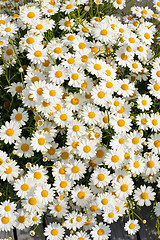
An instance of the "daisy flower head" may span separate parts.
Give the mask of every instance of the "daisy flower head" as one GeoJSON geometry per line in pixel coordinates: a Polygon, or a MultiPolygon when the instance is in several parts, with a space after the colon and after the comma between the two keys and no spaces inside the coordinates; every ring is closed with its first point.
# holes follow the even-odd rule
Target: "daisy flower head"
{"type": "Polygon", "coordinates": [[[133,130],[135,131],[129,133],[128,135],[127,133],[127,144],[128,148],[131,148],[133,150],[139,150],[143,148],[143,147],[142,145],[145,140],[146,139],[142,137],[142,134],[137,131],[133,130]]]}
{"type": "Polygon", "coordinates": [[[18,122],[20,126],[25,125],[25,124],[28,120],[28,115],[27,111],[24,111],[24,108],[19,108],[16,110],[17,109],[13,109],[13,111],[11,115],[11,120],[18,122]]]}
{"type": "Polygon", "coordinates": [[[15,142],[15,144],[14,148],[15,148],[17,153],[16,154],[20,157],[24,156],[25,157],[27,158],[33,156],[34,153],[33,152],[32,146],[31,145],[30,138],[24,139],[26,138],[22,137],[20,139],[15,142]]]}
{"type": "Polygon", "coordinates": [[[52,66],[49,72],[49,77],[52,84],[61,85],[64,81],[68,79],[68,73],[67,68],[64,67],[60,65],[56,66],[52,66]]]}
{"type": "Polygon", "coordinates": [[[106,222],[110,224],[117,221],[119,217],[119,215],[114,206],[110,207],[109,209],[105,210],[104,211],[103,216],[102,214],[104,222],[106,222]]]}
{"type": "Polygon", "coordinates": [[[145,167],[144,171],[146,175],[155,174],[159,171],[160,167],[160,163],[159,160],[158,155],[154,154],[149,154],[149,157],[148,155],[145,159],[144,157],[145,163],[145,167]]]}
{"type": "Polygon", "coordinates": [[[155,198],[156,193],[155,193],[153,188],[150,186],[146,187],[148,186],[143,185],[143,187],[141,184],[140,188],[139,188],[134,191],[134,195],[133,196],[135,201],[136,201],[139,206],[145,206],[143,205],[150,206],[151,204],[151,200],[152,202],[155,198]]]}
{"type": "Polygon", "coordinates": [[[114,185],[113,187],[116,194],[119,199],[125,200],[128,196],[132,194],[134,186],[132,179],[129,177],[123,177],[125,178],[120,178],[119,181],[115,182],[114,181],[114,185]]]}
{"type": "Polygon", "coordinates": [[[113,1],[113,5],[117,10],[119,8],[121,11],[126,5],[126,1],[124,0],[115,0],[113,1]]]}
{"type": "Polygon", "coordinates": [[[54,193],[53,188],[51,188],[51,185],[46,183],[44,183],[40,186],[37,186],[35,192],[35,196],[39,201],[41,203],[45,205],[49,204],[48,203],[53,201],[54,193]]]}
{"type": "Polygon", "coordinates": [[[97,197],[96,198],[96,203],[98,208],[105,211],[106,210],[110,209],[113,204],[114,204],[115,200],[115,197],[110,193],[107,192],[103,193],[98,193],[97,197]]]}
{"type": "Polygon", "coordinates": [[[96,105],[105,106],[106,106],[109,101],[110,97],[111,99],[111,94],[108,94],[105,90],[104,92],[104,88],[101,86],[97,86],[93,88],[91,92],[92,97],[90,97],[94,100],[93,101],[96,105]]]}
{"type": "Polygon", "coordinates": [[[105,239],[103,240],[108,240],[110,235],[111,235],[111,231],[109,226],[104,224],[102,223],[103,222],[99,223],[99,225],[95,225],[93,228],[92,226],[91,235],[95,240],[100,240],[105,239]]]}
{"type": "Polygon", "coordinates": [[[126,134],[118,134],[114,135],[110,141],[110,145],[113,150],[121,149],[122,151],[124,151],[122,150],[127,148],[127,139],[126,134]]]}
{"type": "Polygon", "coordinates": [[[70,137],[77,137],[77,138],[81,136],[86,135],[86,129],[84,125],[83,125],[81,121],[74,120],[73,119],[72,124],[68,125],[67,128],[67,135],[70,137]]]}
{"type": "Polygon", "coordinates": [[[76,231],[76,229],[80,229],[85,223],[87,220],[87,216],[82,214],[83,213],[79,213],[79,214],[75,211],[71,211],[73,212],[69,214],[64,218],[66,218],[65,223],[66,228],[71,229],[74,231],[76,231]]]}
{"type": "Polygon", "coordinates": [[[5,163],[8,158],[8,154],[7,156],[6,152],[0,150],[0,166],[1,166],[5,163]]]}
{"type": "Polygon", "coordinates": [[[142,69],[142,64],[138,61],[131,61],[128,65],[129,69],[130,67],[131,72],[135,73],[139,74],[138,73],[142,71],[143,67],[142,69]]]}
{"type": "Polygon", "coordinates": [[[51,102],[55,107],[57,103],[58,101],[59,103],[59,101],[62,97],[62,93],[63,93],[61,88],[60,87],[53,84],[46,84],[45,88],[44,89],[43,96],[46,102],[51,102]]]}
{"type": "Polygon", "coordinates": [[[85,186],[81,185],[79,186],[78,184],[71,192],[71,196],[74,203],[76,203],[76,205],[84,207],[84,206],[88,205],[89,202],[92,196],[92,194],[89,188],[85,186]]]}
{"type": "Polygon", "coordinates": [[[118,169],[121,165],[124,159],[123,152],[122,150],[118,149],[116,150],[108,150],[105,156],[104,161],[105,163],[109,168],[112,167],[112,169],[118,169]]]}
{"type": "Polygon", "coordinates": [[[71,191],[70,190],[73,184],[73,182],[66,177],[64,176],[66,175],[62,175],[61,178],[59,178],[55,179],[54,186],[57,192],[60,193],[71,191]]]}
{"type": "Polygon", "coordinates": [[[91,140],[89,140],[86,138],[81,138],[77,147],[77,153],[80,157],[85,159],[89,159],[93,158],[96,154],[96,147],[95,143],[91,140]]]}
{"type": "Polygon", "coordinates": [[[159,99],[160,99],[160,93],[159,95],[160,91],[160,80],[158,84],[158,82],[154,80],[150,80],[150,84],[148,84],[148,88],[151,95],[159,99]]]}
{"type": "Polygon", "coordinates": [[[33,167],[32,165],[26,175],[27,177],[32,179],[38,186],[38,184],[40,185],[45,182],[47,182],[48,177],[47,175],[48,171],[41,165],[42,166],[35,165],[33,167]]]}
{"type": "Polygon", "coordinates": [[[128,234],[133,235],[140,229],[140,225],[138,224],[138,220],[137,219],[133,220],[129,219],[131,220],[127,220],[129,221],[125,223],[125,225],[124,230],[128,232],[128,234]]]}
{"type": "Polygon", "coordinates": [[[147,119],[147,124],[148,126],[151,130],[156,132],[160,130],[160,116],[158,114],[154,113],[150,114],[152,115],[148,115],[146,119],[147,119]]]}
{"type": "Polygon", "coordinates": [[[142,94],[144,95],[139,95],[137,100],[137,104],[138,104],[137,108],[141,109],[143,111],[147,111],[151,108],[152,104],[152,100],[148,95],[142,94]]]}
{"type": "Polygon", "coordinates": [[[44,132],[43,130],[40,134],[37,130],[33,135],[31,139],[31,145],[33,149],[33,150],[40,151],[47,151],[51,146],[50,142],[52,141],[52,138],[48,132],[44,132]]]}
{"type": "Polygon", "coordinates": [[[130,83],[128,79],[122,79],[124,80],[120,80],[119,79],[118,84],[119,87],[117,92],[118,94],[123,96],[124,97],[128,97],[133,94],[133,92],[135,89],[134,83],[130,83]]]}
{"type": "Polygon", "coordinates": [[[112,41],[112,40],[114,33],[113,29],[111,27],[107,21],[103,21],[99,22],[97,25],[96,24],[92,30],[92,34],[95,39],[103,43],[107,44],[112,41]]]}
{"type": "MultiPolygon", "coordinates": [[[[29,95],[27,96],[28,100],[32,102],[33,100],[37,102],[41,101],[42,103],[43,99],[43,96],[44,90],[46,83],[47,82],[43,81],[39,80],[41,81],[36,81],[29,86],[29,95]]],[[[24,92],[26,90],[25,88],[24,92]]]]}
{"type": "Polygon", "coordinates": [[[66,18],[61,19],[59,22],[60,27],[59,27],[61,30],[70,31],[73,26],[75,22],[74,23],[74,19],[70,19],[70,21],[68,17],[64,17],[66,18]]]}
{"type": "Polygon", "coordinates": [[[50,240],[58,240],[63,239],[63,238],[65,231],[63,227],[58,223],[51,223],[48,225],[47,226],[44,231],[44,235],[48,238],[45,239],[50,240]]]}
{"type": "Polygon", "coordinates": [[[64,3],[62,7],[61,5],[60,11],[67,13],[69,13],[73,11],[77,8],[77,3],[75,1],[71,0],[72,1],[66,1],[65,4],[64,3]]]}
{"type": "Polygon", "coordinates": [[[99,117],[99,109],[95,106],[92,104],[87,104],[89,105],[85,105],[82,109],[82,121],[85,121],[83,122],[90,125],[94,125],[97,124],[99,117]]]}
{"type": "Polygon", "coordinates": [[[43,45],[37,44],[35,44],[28,49],[28,53],[27,55],[28,59],[30,59],[32,63],[36,64],[39,63],[37,64],[44,62],[46,59],[47,61],[47,51],[48,50],[44,49],[43,45]]]}
{"type": "Polygon", "coordinates": [[[112,178],[110,175],[110,173],[107,169],[103,168],[97,167],[94,171],[91,176],[91,182],[98,187],[101,187],[102,188],[109,184],[112,178]]]}
{"type": "Polygon", "coordinates": [[[41,14],[38,8],[34,6],[29,7],[29,8],[26,6],[21,6],[20,9],[20,17],[21,21],[25,24],[29,24],[27,25],[33,24],[35,20],[38,20],[41,16],[41,14]]]}
{"type": "Polygon", "coordinates": [[[16,204],[14,202],[10,202],[10,200],[5,200],[7,201],[2,202],[0,206],[1,215],[5,215],[7,217],[8,216],[12,216],[13,213],[14,215],[16,208],[16,204]]]}
{"type": "Polygon", "coordinates": [[[26,177],[22,177],[19,179],[15,180],[14,185],[13,184],[14,190],[15,190],[18,197],[25,198],[27,197],[29,192],[32,190],[33,190],[35,182],[34,184],[34,181],[32,179],[25,176],[26,177]]]}
{"type": "Polygon", "coordinates": [[[144,171],[145,165],[143,158],[139,156],[135,155],[134,154],[134,158],[133,156],[129,161],[129,168],[133,175],[134,174],[138,175],[140,174],[144,171]]]}
{"type": "Polygon", "coordinates": [[[147,118],[148,114],[144,113],[140,113],[140,114],[136,116],[136,124],[137,124],[139,129],[146,130],[148,129],[147,120],[147,118]]]}
{"type": "MultiPolygon", "coordinates": [[[[52,213],[54,217],[62,218],[63,217],[68,213],[67,208],[68,210],[67,202],[65,200],[54,199],[50,205],[49,203],[49,207],[48,207],[50,211],[51,215],[52,213]]],[[[60,195],[60,197],[61,199],[65,199],[63,195],[60,195]]]]}
{"type": "Polygon", "coordinates": [[[4,142],[6,145],[7,143],[11,144],[18,140],[22,130],[20,128],[20,124],[15,121],[11,120],[10,122],[6,121],[4,126],[3,124],[0,130],[0,139],[5,141],[4,142]]]}
{"type": "Polygon", "coordinates": [[[147,45],[151,45],[153,41],[154,34],[151,30],[151,28],[148,28],[143,25],[142,24],[139,28],[138,34],[140,39],[141,39],[143,43],[147,45]]]}
{"type": "Polygon", "coordinates": [[[67,47],[62,44],[62,42],[61,42],[57,39],[53,39],[49,42],[51,43],[48,43],[47,47],[47,51],[49,55],[52,55],[50,56],[54,58],[52,59],[61,59],[67,51],[67,47]]]}
{"type": "Polygon", "coordinates": [[[132,121],[131,119],[126,117],[122,117],[122,115],[120,114],[115,115],[117,116],[112,116],[110,120],[110,124],[113,128],[117,134],[125,133],[126,132],[130,130],[131,128],[131,121],[132,121]]]}
{"type": "Polygon", "coordinates": [[[152,150],[152,152],[156,154],[160,154],[160,134],[153,134],[149,137],[151,138],[148,138],[147,144],[148,148],[152,150]]]}
{"type": "Polygon", "coordinates": [[[95,74],[97,77],[98,78],[100,77],[101,78],[104,73],[104,68],[106,67],[106,63],[102,60],[98,58],[97,59],[93,58],[94,59],[90,59],[90,60],[87,64],[87,65],[86,69],[93,74],[95,74]]]}
{"type": "Polygon", "coordinates": [[[15,215],[16,215],[16,228],[20,230],[22,230],[30,226],[29,219],[29,215],[27,211],[26,213],[26,211],[22,209],[18,209],[15,215]]]}
{"type": "Polygon", "coordinates": [[[66,174],[69,178],[70,179],[74,181],[74,180],[78,180],[82,178],[86,172],[86,167],[84,163],[80,160],[71,160],[70,162],[66,164],[66,169],[65,167],[66,174]]]}
{"type": "Polygon", "coordinates": [[[16,221],[15,221],[16,219],[14,214],[10,215],[12,216],[8,216],[2,215],[0,217],[0,230],[3,231],[9,231],[15,227],[16,225],[16,221]]]}
{"type": "Polygon", "coordinates": [[[54,120],[57,125],[62,127],[63,128],[69,125],[68,124],[70,121],[71,123],[73,116],[72,118],[72,114],[71,110],[64,108],[62,108],[62,109],[54,114],[54,120]]]}
{"type": "Polygon", "coordinates": [[[14,179],[17,178],[20,172],[20,170],[19,166],[18,166],[16,161],[9,159],[7,160],[9,161],[7,161],[3,164],[1,169],[0,170],[0,177],[3,181],[7,180],[9,182],[13,182],[14,179]]]}
{"type": "Polygon", "coordinates": [[[126,48],[122,47],[121,47],[117,50],[115,51],[116,55],[115,59],[118,63],[120,65],[123,67],[129,66],[128,65],[133,59],[133,53],[131,52],[126,51],[126,48]]]}
{"type": "Polygon", "coordinates": [[[69,81],[68,85],[70,86],[77,87],[81,87],[81,85],[85,79],[84,72],[83,70],[78,68],[79,67],[72,67],[70,70],[68,76],[69,74],[69,81]]]}

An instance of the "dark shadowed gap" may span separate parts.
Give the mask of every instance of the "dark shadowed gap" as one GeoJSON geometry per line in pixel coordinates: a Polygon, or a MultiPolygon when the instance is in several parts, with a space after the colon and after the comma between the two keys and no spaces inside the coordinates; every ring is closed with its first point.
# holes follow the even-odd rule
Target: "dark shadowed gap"
{"type": "Polygon", "coordinates": [[[16,228],[13,228],[13,230],[14,240],[18,240],[16,228]]]}
{"type": "Polygon", "coordinates": [[[136,234],[137,238],[137,240],[141,240],[139,233],[138,231],[136,234]]]}

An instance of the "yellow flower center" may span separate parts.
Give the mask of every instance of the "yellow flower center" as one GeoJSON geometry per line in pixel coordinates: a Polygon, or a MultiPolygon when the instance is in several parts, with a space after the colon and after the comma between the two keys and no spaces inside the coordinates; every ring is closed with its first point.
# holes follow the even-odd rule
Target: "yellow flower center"
{"type": "Polygon", "coordinates": [[[121,59],[125,61],[129,58],[127,57],[129,56],[125,55],[125,53],[122,53],[121,55],[121,59]]]}
{"type": "Polygon", "coordinates": [[[139,52],[143,52],[143,47],[141,46],[139,47],[137,47],[137,48],[139,52]]]}
{"type": "Polygon", "coordinates": [[[151,160],[147,162],[147,167],[152,168],[153,168],[155,164],[154,161],[151,160]]]}
{"type": "Polygon", "coordinates": [[[41,195],[43,197],[47,197],[48,195],[48,191],[46,190],[42,190],[41,195]]]}
{"type": "Polygon", "coordinates": [[[51,232],[52,235],[54,236],[58,235],[58,230],[56,229],[52,229],[51,232]]]}
{"type": "Polygon", "coordinates": [[[128,90],[129,88],[127,84],[122,84],[121,87],[124,91],[128,90]]]}
{"type": "Polygon", "coordinates": [[[132,139],[132,143],[134,144],[138,144],[139,142],[139,138],[135,137],[132,139]]]}
{"type": "Polygon", "coordinates": [[[89,58],[88,57],[87,55],[83,55],[82,57],[81,55],[81,61],[83,62],[87,62],[89,58]]]}
{"type": "Polygon", "coordinates": [[[97,53],[98,52],[98,48],[96,47],[92,47],[91,50],[91,52],[97,53]]]}
{"type": "Polygon", "coordinates": [[[56,47],[54,50],[54,51],[56,54],[60,54],[62,51],[63,50],[59,47],[56,47]]]}
{"type": "Polygon", "coordinates": [[[79,48],[82,49],[86,48],[86,44],[82,42],[80,43],[79,44],[79,48]]]}
{"type": "Polygon", "coordinates": [[[12,167],[10,166],[9,165],[7,169],[6,167],[5,173],[8,174],[12,173],[12,167]]]}
{"type": "Polygon", "coordinates": [[[105,93],[102,91],[101,91],[97,93],[97,96],[101,99],[105,97],[105,93]]]}
{"type": "Polygon", "coordinates": [[[160,87],[158,84],[154,84],[154,85],[153,87],[155,91],[159,91],[160,87]]]}
{"type": "Polygon", "coordinates": [[[102,158],[104,155],[104,151],[102,150],[97,150],[96,156],[99,158],[102,158]]]}
{"type": "Polygon", "coordinates": [[[150,34],[149,33],[145,33],[144,36],[147,40],[148,39],[150,38],[150,34]]]}
{"type": "Polygon", "coordinates": [[[50,90],[49,93],[49,95],[53,97],[56,96],[56,91],[54,90],[50,90]]]}
{"type": "Polygon", "coordinates": [[[125,153],[124,156],[124,157],[126,160],[130,159],[130,154],[129,153],[125,153]]]}
{"type": "Polygon", "coordinates": [[[61,181],[60,186],[62,188],[68,187],[66,186],[68,185],[66,181],[61,181]]]}
{"type": "Polygon", "coordinates": [[[115,163],[119,161],[119,156],[115,155],[114,154],[111,158],[112,162],[114,162],[115,163]]]}
{"type": "Polygon", "coordinates": [[[134,229],[135,228],[135,224],[131,223],[129,226],[130,229],[134,229]]]}
{"type": "Polygon", "coordinates": [[[6,33],[7,32],[10,32],[12,30],[10,29],[12,28],[9,27],[5,28],[6,33]]]}
{"type": "Polygon", "coordinates": [[[63,152],[61,155],[61,158],[64,160],[68,159],[69,155],[67,152],[63,152]]]}
{"type": "Polygon", "coordinates": [[[21,189],[24,191],[27,191],[29,189],[29,185],[24,183],[24,184],[21,185],[21,189]]]}
{"type": "Polygon", "coordinates": [[[60,205],[56,205],[55,208],[56,211],[59,212],[63,209],[62,208],[60,205]]]}
{"type": "Polygon", "coordinates": [[[37,30],[39,30],[43,29],[43,25],[42,24],[38,24],[36,27],[37,30]]]}
{"type": "Polygon", "coordinates": [[[1,220],[3,224],[8,224],[9,222],[9,217],[2,217],[1,220]]]}
{"type": "Polygon", "coordinates": [[[36,205],[37,203],[36,197],[35,199],[34,197],[29,199],[29,204],[32,205],[36,205]]]}
{"type": "Polygon", "coordinates": [[[158,125],[158,122],[155,118],[154,120],[153,118],[152,123],[154,126],[158,125]]]}
{"type": "Polygon", "coordinates": [[[69,64],[74,64],[75,63],[75,59],[71,58],[69,58],[68,61],[69,64]]]}
{"type": "Polygon", "coordinates": [[[11,49],[7,49],[6,52],[7,55],[9,56],[13,54],[13,50],[11,49]]]}
{"type": "Polygon", "coordinates": [[[105,198],[101,200],[101,202],[103,205],[107,205],[108,203],[108,199],[105,198]]]}
{"type": "Polygon", "coordinates": [[[74,125],[72,129],[73,129],[74,132],[78,132],[79,130],[80,129],[78,125],[74,125]]]}
{"type": "Polygon", "coordinates": [[[147,192],[143,192],[141,195],[141,198],[145,200],[146,199],[148,198],[148,193],[147,192]]]}
{"type": "Polygon", "coordinates": [[[146,100],[142,100],[142,105],[145,105],[143,106],[147,105],[147,101],[146,100]]]}
{"type": "Polygon", "coordinates": [[[59,170],[59,173],[63,175],[65,174],[65,167],[61,167],[59,170]]]}
{"type": "Polygon", "coordinates": [[[101,236],[104,235],[104,230],[103,229],[99,229],[97,232],[97,234],[101,236]]]}
{"type": "Polygon", "coordinates": [[[13,136],[14,134],[14,130],[12,128],[8,128],[10,129],[7,129],[6,134],[9,136],[13,136]]]}
{"type": "Polygon", "coordinates": [[[74,166],[73,168],[72,166],[72,172],[74,173],[78,173],[80,170],[78,166],[74,166]]]}
{"type": "Polygon", "coordinates": [[[101,35],[105,36],[109,33],[108,32],[106,29],[102,29],[104,30],[101,30],[100,34],[101,32],[101,35]]]}
{"type": "Polygon", "coordinates": [[[90,207],[90,211],[92,212],[96,212],[97,210],[97,206],[93,205],[90,207]]]}
{"type": "Polygon", "coordinates": [[[125,125],[125,121],[122,119],[121,119],[117,121],[117,123],[120,127],[124,127],[125,125]]]}
{"type": "Polygon", "coordinates": [[[120,144],[124,144],[125,142],[126,141],[122,138],[120,138],[119,141],[120,144]]]}
{"type": "Polygon", "coordinates": [[[35,13],[34,12],[30,12],[27,14],[28,18],[34,18],[35,17],[35,13]]]}
{"type": "Polygon", "coordinates": [[[67,27],[70,27],[71,26],[71,22],[69,21],[67,21],[63,24],[67,27]]]}
{"type": "Polygon", "coordinates": [[[55,150],[52,146],[49,150],[48,148],[48,151],[47,151],[49,155],[54,155],[55,154],[55,150]]]}
{"type": "Polygon", "coordinates": [[[89,112],[88,115],[89,118],[93,119],[95,117],[95,113],[93,112],[89,112]]]}
{"type": "Polygon", "coordinates": [[[81,192],[78,192],[77,197],[80,199],[84,199],[85,197],[85,193],[83,191],[79,191],[81,192]]]}
{"type": "Polygon", "coordinates": [[[159,78],[160,76],[160,70],[159,71],[158,70],[156,74],[159,78]]]}
{"type": "Polygon", "coordinates": [[[34,174],[34,178],[38,179],[37,180],[41,179],[42,175],[40,172],[35,172],[34,174]]]}
{"type": "Polygon", "coordinates": [[[38,50],[34,52],[34,55],[37,57],[41,57],[42,56],[42,52],[38,50]]]}
{"type": "Polygon", "coordinates": [[[43,93],[43,88],[38,88],[37,90],[37,94],[40,95],[44,94],[43,93]]]}
{"type": "Polygon", "coordinates": [[[25,222],[26,218],[23,216],[19,216],[18,218],[18,222],[23,223],[25,222]]]}
{"type": "Polygon", "coordinates": [[[70,35],[70,37],[69,35],[67,39],[70,41],[72,41],[76,38],[72,35],[70,35]]]}
{"type": "Polygon", "coordinates": [[[21,121],[22,119],[22,114],[21,113],[17,113],[15,116],[15,118],[17,121],[21,121]]]}
{"type": "Polygon", "coordinates": [[[103,181],[105,178],[104,174],[98,174],[97,178],[99,181],[103,181]]]}
{"type": "Polygon", "coordinates": [[[72,4],[68,4],[66,7],[66,9],[71,9],[73,5],[72,4]]]}
{"type": "Polygon", "coordinates": [[[32,220],[35,222],[37,222],[38,219],[35,215],[33,218],[32,216],[32,220]]]}
{"type": "Polygon", "coordinates": [[[132,48],[128,46],[127,48],[126,48],[128,52],[132,52],[132,48]]]}
{"type": "Polygon", "coordinates": [[[157,141],[154,141],[154,145],[157,149],[158,148],[160,147],[160,141],[159,140],[155,140],[157,141]]]}
{"type": "Polygon", "coordinates": [[[147,121],[144,117],[142,120],[141,118],[141,123],[144,124],[148,123],[147,122],[147,121]]]}
{"type": "Polygon", "coordinates": [[[72,104],[75,105],[79,104],[79,99],[77,98],[72,98],[71,101],[72,104]]]}
{"type": "MultiPolygon", "coordinates": [[[[113,87],[113,83],[111,82],[107,82],[106,85],[107,88],[112,88],[113,87]]],[[[108,75],[107,74],[107,76],[108,76],[108,75]]]]}
{"type": "Polygon", "coordinates": [[[71,77],[73,80],[77,80],[79,77],[80,76],[76,73],[73,73],[71,76],[71,77]]]}
{"type": "Polygon", "coordinates": [[[61,113],[60,118],[62,121],[66,121],[68,118],[69,117],[65,114],[62,114],[61,113]]]}
{"type": "Polygon", "coordinates": [[[42,137],[38,139],[38,144],[40,145],[44,145],[45,143],[45,139],[42,137]]]}
{"type": "Polygon", "coordinates": [[[5,206],[4,210],[7,212],[9,212],[11,209],[11,207],[9,206],[5,206]]]}
{"type": "Polygon", "coordinates": [[[86,153],[89,153],[91,151],[91,147],[87,145],[83,147],[83,151],[86,153]]]}
{"type": "Polygon", "coordinates": [[[37,76],[33,76],[35,77],[32,77],[32,83],[36,82],[37,80],[39,83],[39,78],[37,76]]]}
{"type": "Polygon", "coordinates": [[[126,192],[128,189],[128,185],[127,184],[123,184],[124,185],[121,185],[120,189],[122,190],[120,191],[126,192]]]}
{"type": "Polygon", "coordinates": [[[58,78],[62,77],[63,74],[62,71],[56,71],[55,73],[55,77],[58,78]]]}
{"type": "Polygon", "coordinates": [[[108,116],[104,116],[106,117],[103,117],[103,121],[104,123],[108,123],[109,121],[108,116]]]}
{"type": "Polygon", "coordinates": [[[137,63],[133,63],[132,66],[135,70],[136,69],[138,68],[138,64],[137,63]]]}
{"type": "Polygon", "coordinates": [[[134,168],[139,168],[140,165],[138,161],[135,161],[134,164],[134,168]]]}
{"type": "Polygon", "coordinates": [[[112,212],[108,213],[108,217],[111,218],[115,217],[114,216],[114,214],[115,213],[112,212]]]}
{"type": "Polygon", "coordinates": [[[99,64],[95,64],[94,67],[95,70],[101,70],[101,65],[99,64]]]}

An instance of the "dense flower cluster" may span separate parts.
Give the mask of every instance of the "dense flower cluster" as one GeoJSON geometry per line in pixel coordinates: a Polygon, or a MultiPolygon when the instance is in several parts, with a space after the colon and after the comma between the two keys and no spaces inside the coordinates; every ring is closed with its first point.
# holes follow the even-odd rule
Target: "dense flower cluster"
{"type": "Polygon", "coordinates": [[[152,9],[147,6],[141,7],[131,7],[131,14],[122,16],[122,10],[125,6],[125,0],[104,1],[100,0],[89,1],[85,0],[68,1],[54,0],[44,0],[25,3],[6,0],[1,3],[2,13],[0,17],[0,42],[1,48],[0,55],[1,59],[0,72],[1,76],[7,83],[4,90],[12,99],[12,103],[17,99],[17,105],[9,104],[9,117],[3,121],[3,115],[0,131],[1,146],[0,155],[0,177],[14,193],[12,197],[8,198],[8,192],[4,195],[6,200],[0,202],[0,231],[9,231],[14,228],[22,230],[29,227],[33,230],[39,225],[46,214],[53,216],[54,220],[45,228],[44,233],[48,240],[79,240],[106,240],[111,235],[110,224],[117,221],[121,217],[126,215],[126,221],[124,229],[131,235],[136,233],[140,228],[138,216],[135,212],[138,207],[155,203],[154,213],[156,217],[160,217],[160,204],[157,193],[160,183],[160,117],[159,112],[160,86],[160,61],[158,44],[159,36],[157,30],[160,18],[160,0],[155,0],[152,9]],[[105,13],[105,8],[114,10],[116,14],[105,13]],[[67,229],[71,234],[66,236],[67,229]]]}

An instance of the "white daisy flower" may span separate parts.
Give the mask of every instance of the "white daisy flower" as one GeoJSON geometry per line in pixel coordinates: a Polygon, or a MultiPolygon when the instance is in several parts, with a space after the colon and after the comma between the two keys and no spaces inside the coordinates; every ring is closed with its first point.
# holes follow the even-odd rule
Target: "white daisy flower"
{"type": "Polygon", "coordinates": [[[137,201],[137,204],[140,206],[145,206],[143,205],[150,206],[151,204],[151,200],[152,202],[155,198],[156,193],[154,192],[152,187],[150,186],[148,186],[148,187],[144,185],[143,187],[141,184],[140,188],[138,188],[134,191],[134,195],[133,196],[135,201],[137,201]]]}
{"type": "Polygon", "coordinates": [[[19,140],[19,136],[20,136],[22,130],[20,128],[20,124],[15,121],[11,120],[10,122],[6,121],[4,126],[3,124],[0,130],[0,139],[5,141],[4,142],[5,144],[9,143],[10,144],[14,143],[17,140],[19,140]]]}
{"type": "Polygon", "coordinates": [[[101,168],[97,167],[92,174],[90,179],[92,183],[98,187],[101,187],[102,188],[109,184],[112,178],[109,174],[110,173],[107,169],[103,168],[101,168]]]}
{"type": "Polygon", "coordinates": [[[96,146],[94,142],[90,140],[89,140],[86,138],[81,138],[77,147],[77,152],[79,156],[85,159],[90,159],[96,155],[96,146]]]}
{"type": "Polygon", "coordinates": [[[16,191],[17,196],[22,198],[26,198],[27,197],[29,192],[32,190],[33,190],[35,184],[33,180],[34,179],[29,178],[25,176],[26,177],[22,177],[19,179],[15,180],[13,187],[15,192],[16,191]]]}
{"type": "Polygon", "coordinates": [[[71,196],[74,203],[75,201],[76,205],[84,207],[85,206],[88,204],[92,196],[92,194],[89,188],[82,185],[79,186],[78,184],[71,192],[72,195],[71,196]]]}
{"type": "Polygon", "coordinates": [[[116,194],[119,199],[125,200],[126,198],[127,197],[132,194],[134,186],[134,184],[131,178],[129,177],[123,177],[125,178],[120,178],[119,181],[115,182],[114,181],[114,185],[113,187],[116,194]]]}
{"type": "Polygon", "coordinates": [[[78,180],[82,178],[86,172],[86,167],[82,161],[78,160],[71,160],[70,162],[66,164],[66,169],[65,167],[66,174],[70,180],[78,180]]]}
{"type": "Polygon", "coordinates": [[[138,96],[137,103],[138,104],[137,108],[141,109],[143,111],[148,111],[151,107],[152,103],[153,103],[151,98],[147,95],[143,94],[142,96],[140,95],[138,96]]]}
{"type": "Polygon", "coordinates": [[[140,229],[140,225],[138,224],[138,220],[137,219],[133,220],[129,219],[131,220],[127,220],[129,221],[125,223],[125,225],[124,230],[128,232],[128,234],[133,235],[140,229]]]}
{"type": "Polygon", "coordinates": [[[51,185],[46,183],[42,183],[44,184],[41,184],[41,186],[37,186],[36,189],[34,193],[35,193],[35,197],[37,198],[39,202],[45,205],[49,204],[48,203],[53,201],[54,191],[52,187],[51,189],[51,185]]]}
{"type": "Polygon", "coordinates": [[[63,227],[58,223],[51,223],[48,225],[47,226],[44,231],[44,235],[48,238],[45,239],[50,240],[58,240],[63,239],[63,238],[65,231],[63,227]]]}
{"type": "Polygon", "coordinates": [[[105,240],[108,240],[110,235],[111,235],[111,231],[109,226],[104,224],[102,223],[103,222],[99,223],[99,225],[95,225],[93,228],[92,226],[91,235],[95,240],[103,240],[101,239],[105,240]]]}

